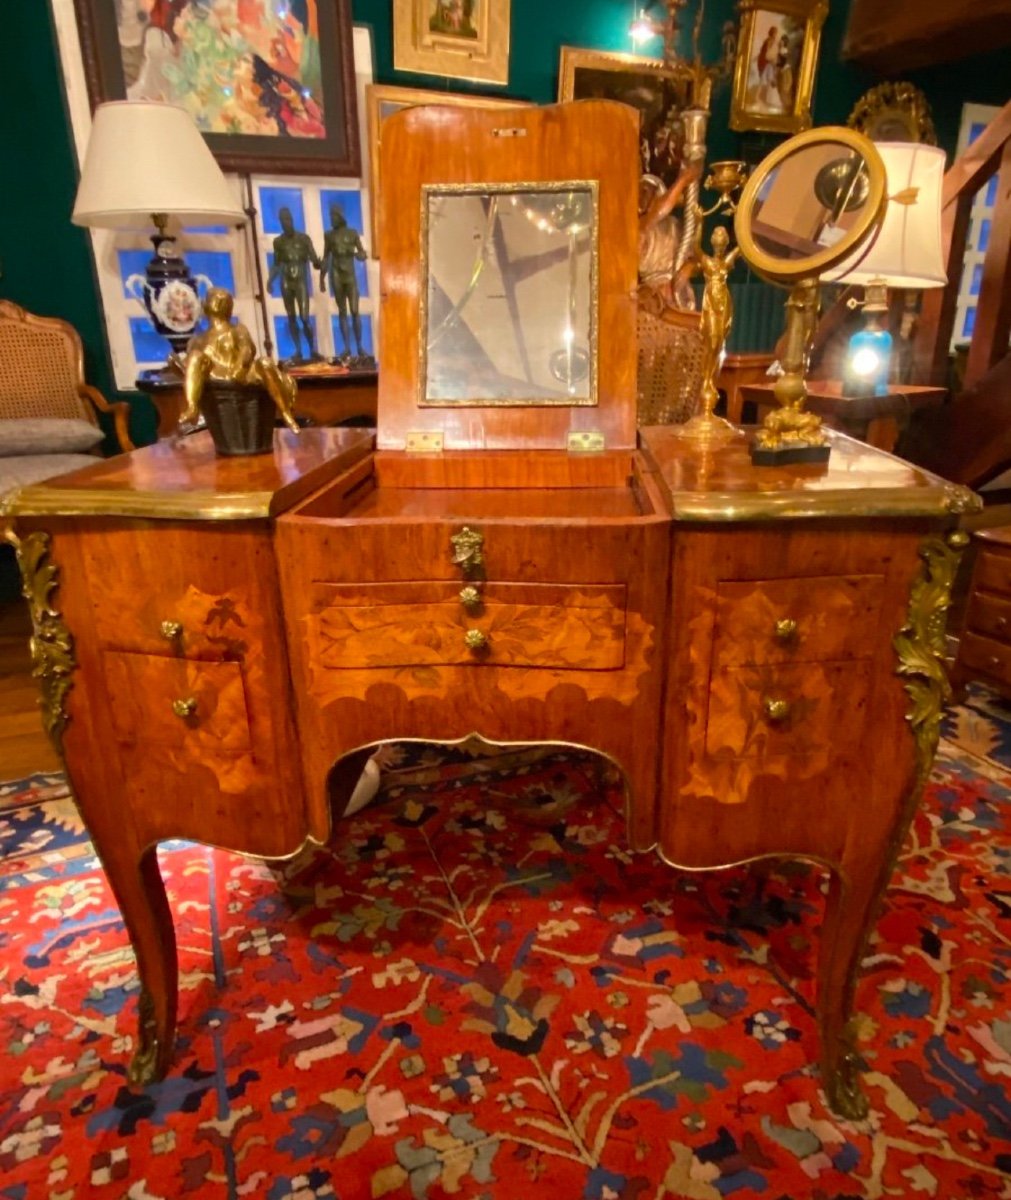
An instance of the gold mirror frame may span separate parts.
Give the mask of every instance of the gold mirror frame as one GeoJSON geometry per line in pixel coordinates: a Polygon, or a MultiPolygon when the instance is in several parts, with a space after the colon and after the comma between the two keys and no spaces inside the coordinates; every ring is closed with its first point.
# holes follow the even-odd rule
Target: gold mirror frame
{"type": "Polygon", "coordinates": [[[817,415],[803,411],[807,393],[805,377],[808,355],[818,320],[818,275],[846,259],[882,224],[887,200],[887,174],[882,158],[869,138],[854,130],[830,125],[803,132],[781,144],[756,167],[745,186],[735,214],[735,234],[742,255],[759,275],[774,283],[792,288],[786,304],[786,330],[781,358],[782,372],[773,388],[778,407],[768,413],[752,444],[751,455],[754,464],[778,466],[796,462],[823,463],[829,458],[829,444],[817,415]],[[841,145],[862,155],[867,166],[868,190],[864,213],[836,244],[808,257],[785,262],[762,249],[752,234],[752,216],[757,197],[771,174],[788,158],[807,147],[828,143],[841,145]]]}
{"type": "Polygon", "coordinates": [[[421,203],[418,378],[417,403],[419,408],[448,408],[452,409],[506,407],[522,408],[541,407],[596,407],[599,401],[599,369],[600,209],[599,181],[593,179],[512,182],[421,184],[421,203]],[[589,273],[588,394],[584,399],[569,396],[517,398],[475,397],[465,400],[429,399],[427,393],[429,342],[429,290],[431,265],[429,251],[430,212],[429,203],[433,197],[478,195],[509,196],[525,193],[562,193],[574,191],[586,192],[590,201],[591,222],[589,230],[589,273]]]}
{"type": "Polygon", "coordinates": [[[850,255],[881,222],[886,202],[887,177],[884,163],[874,144],[864,135],[854,130],[836,126],[825,126],[806,131],[789,139],[774,150],[755,168],[743,190],[734,219],[735,236],[743,256],[759,274],[775,283],[788,285],[821,274],[850,255]],[[869,186],[864,217],[837,243],[818,254],[786,263],[761,249],[752,234],[750,219],[758,194],[772,172],[788,158],[807,147],[827,142],[842,145],[861,154],[866,160],[869,186]]]}

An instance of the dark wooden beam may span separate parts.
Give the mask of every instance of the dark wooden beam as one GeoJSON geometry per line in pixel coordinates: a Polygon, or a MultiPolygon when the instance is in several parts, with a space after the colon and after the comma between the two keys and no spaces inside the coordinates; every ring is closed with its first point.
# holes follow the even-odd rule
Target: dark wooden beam
{"type": "Polygon", "coordinates": [[[886,74],[896,74],[953,61],[978,53],[992,51],[1011,44],[1011,0],[852,0],[847,30],[842,53],[844,57],[886,74]]]}

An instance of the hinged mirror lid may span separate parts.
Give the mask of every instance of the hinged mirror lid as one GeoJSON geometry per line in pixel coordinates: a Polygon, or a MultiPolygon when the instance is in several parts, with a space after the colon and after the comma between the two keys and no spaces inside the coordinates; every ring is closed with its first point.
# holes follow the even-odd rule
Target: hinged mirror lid
{"type": "Polygon", "coordinates": [[[634,448],[636,440],[636,331],[638,128],[635,111],[609,101],[584,101],[542,108],[484,109],[417,107],[396,114],[383,124],[380,214],[381,303],[378,438],[381,449],[404,450],[408,433],[442,432],[445,449],[567,449],[572,434],[601,433],[609,449],[634,448]]]}

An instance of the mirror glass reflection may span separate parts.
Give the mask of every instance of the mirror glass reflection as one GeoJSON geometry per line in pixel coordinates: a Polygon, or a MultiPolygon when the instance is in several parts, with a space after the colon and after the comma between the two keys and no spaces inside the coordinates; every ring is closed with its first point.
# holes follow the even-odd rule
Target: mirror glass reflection
{"type": "Polygon", "coordinates": [[[592,404],[596,402],[594,306],[592,302],[596,280],[595,192],[590,183],[521,190],[426,189],[426,218],[423,229],[426,274],[422,329],[424,355],[421,402],[431,404],[592,404]]]}
{"type": "Polygon", "coordinates": [[[870,193],[866,160],[859,152],[840,142],[825,141],[801,147],[768,173],[759,190],[752,213],[752,233],[758,248],[785,263],[797,263],[833,247],[864,221],[870,193]]]}

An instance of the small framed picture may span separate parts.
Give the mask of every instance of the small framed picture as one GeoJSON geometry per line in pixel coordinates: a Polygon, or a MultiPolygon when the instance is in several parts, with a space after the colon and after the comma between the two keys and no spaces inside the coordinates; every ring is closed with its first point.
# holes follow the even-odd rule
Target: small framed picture
{"type": "Polygon", "coordinates": [[[759,130],[795,134],[812,126],[811,104],[821,31],[828,9],[827,0],[740,0],[741,23],[734,77],[730,122],[731,128],[738,131],[759,130]]]}
{"type": "Polygon", "coordinates": [[[510,27],[510,0],[397,0],[394,4],[394,66],[396,70],[504,85],[508,83],[510,27]]]}
{"type": "Polygon", "coordinates": [[[441,105],[502,108],[526,106],[528,102],[520,100],[384,85],[371,84],[366,87],[367,135],[368,141],[368,170],[371,222],[370,253],[374,257],[379,257],[379,199],[381,192],[380,157],[382,124],[390,116],[402,109],[422,105],[441,105]]]}

